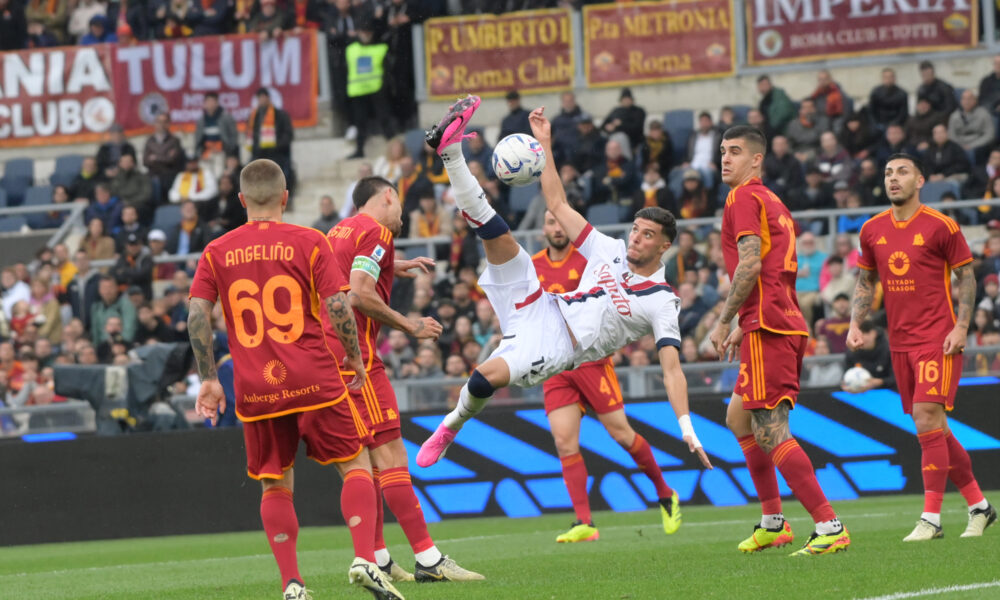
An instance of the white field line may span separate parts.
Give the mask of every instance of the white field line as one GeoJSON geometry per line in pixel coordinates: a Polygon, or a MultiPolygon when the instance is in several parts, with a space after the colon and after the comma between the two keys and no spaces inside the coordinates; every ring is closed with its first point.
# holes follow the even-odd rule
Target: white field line
{"type": "Polygon", "coordinates": [[[866,598],[862,600],[898,600],[921,597],[953,593],[987,588],[1000,587],[1000,580],[993,580],[995,581],[978,583],[925,589],[913,592],[900,592],[881,596],[866,598]]]}
{"type": "MultiPolygon", "coordinates": [[[[271,558],[272,554],[258,554],[232,557],[209,557],[185,560],[163,561],[95,566],[82,568],[13,573],[0,576],[0,581],[8,578],[32,576],[46,576],[85,572],[111,571],[143,567],[161,567],[185,564],[245,560],[256,560],[264,558],[271,558]]],[[[513,536],[534,535],[549,535],[551,530],[540,531],[450,538],[439,538],[434,541],[442,544],[494,540],[513,536]]],[[[740,525],[744,525],[749,521],[743,519],[739,520],[728,520],[685,522],[682,527],[710,527],[740,525]]],[[[895,516],[899,513],[880,512],[855,514],[845,513],[840,516],[848,523],[854,520],[882,518],[895,516]]],[[[605,530],[613,530],[634,529],[644,527],[657,527],[658,523],[623,525],[601,527],[605,530]]],[[[299,551],[299,557],[313,553],[327,552],[331,550],[299,551]]]]}

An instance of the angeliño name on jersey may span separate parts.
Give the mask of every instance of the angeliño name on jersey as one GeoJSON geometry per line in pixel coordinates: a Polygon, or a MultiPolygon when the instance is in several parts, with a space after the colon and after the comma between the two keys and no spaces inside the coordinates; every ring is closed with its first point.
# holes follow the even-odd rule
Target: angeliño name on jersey
{"type": "Polygon", "coordinates": [[[639,276],[628,268],[626,242],[602,234],[588,224],[574,244],[588,261],[576,292],[557,294],[559,308],[578,344],[575,359],[577,364],[603,358],[645,335],[653,333],[658,349],[668,344],[680,348],[680,337],[678,319],[680,301],[664,278],[663,270],[659,269],[650,277],[639,276]]]}

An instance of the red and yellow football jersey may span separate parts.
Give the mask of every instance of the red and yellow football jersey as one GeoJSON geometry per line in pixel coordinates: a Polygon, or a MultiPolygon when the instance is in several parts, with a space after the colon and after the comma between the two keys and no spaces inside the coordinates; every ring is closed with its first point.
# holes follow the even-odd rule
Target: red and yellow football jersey
{"type": "Polygon", "coordinates": [[[538,278],[544,290],[548,292],[561,294],[575,290],[579,285],[582,273],[586,270],[587,259],[571,245],[569,249],[569,254],[561,261],[553,262],[549,259],[547,250],[543,249],[532,257],[538,278]]]}
{"type": "MultiPolygon", "coordinates": [[[[388,305],[393,284],[395,254],[392,233],[368,214],[357,214],[338,223],[327,235],[334,250],[336,272],[343,290],[350,290],[350,276],[352,271],[361,271],[375,279],[377,294],[388,305]]],[[[371,369],[375,361],[382,362],[375,349],[381,323],[355,310],[362,356],[367,369],[371,369]]],[[[342,358],[346,355],[338,339],[332,338],[331,344],[337,356],[342,358]]]]}
{"type": "Polygon", "coordinates": [[[763,185],[759,178],[753,178],[729,192],[724,210],[721,237],[722,249],[728,273],[731,279],[739,262],[738,240],[751,234],[761,238],[761,269],[756,283],[749,296],[739,310],[739,325],[744,332],[763,329],[779,334],[808,336],[807,326],[799,308],[795,289],[797,270],[795,223],[786,207],[776,195],[763,185]]]}
{"type": "MultiPolygon", "coordinates": [[[[569,253],[562,261],[552,262],[549,258],[547,249],[542,250],[534,255],[532,259],[537,275],[542,287],[546,292],[555,293],[566,293],[576,290],[587,265],[587,259],[571,244],[569,253]]],[[[610,357],[590,362],[583,365],[609,365],[613,370],[613,364],[610,357]]],[[[617,380],[612,369],[609,376],[617,385],[617,380]]]]}
{"type": "Polygon", "coordinates": [[[248,223],[211,242],[204,250],[191,286],[190,296],[214,302],[221,297],[235,373],[234,378],[237,417],[246,422],[330,406],[347,397],[347,391],[327,341],[321,315],[322,299],[337,293],[341,287],[333,261],[333,252],[327,239],[317,230],[284,223],[263,221],[248,223]]]}
{"type": "Polygon", "coordinates": [[[951,270],[973,261],[970,250],[957,222],[936,210],[923,205],[908,221],[896,221],[890,209],[871,218],[862,227],[859,238],[861,254],[858,261],[858,267],[878,271],[884,294],[884,302],[887,314],[889,344],[893,351],[906,351],[931,347],[940,348],[956,322],[951,295],[951,270]]]}

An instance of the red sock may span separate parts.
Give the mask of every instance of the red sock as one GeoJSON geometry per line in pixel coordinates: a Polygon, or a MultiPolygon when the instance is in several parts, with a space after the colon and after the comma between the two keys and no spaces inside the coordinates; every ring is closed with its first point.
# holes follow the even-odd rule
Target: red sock
{"type": "Polygon", "coordinates": [[[773,464],[767,454],[759,447],[753,434],[751,434],[737,439],[744,453],[747,465],[761,505],[762,514],[767,515],[778,514],[782,512],[782,506],[776,472],[773,464]]]}
{"type": "Polygon", "coordinates": [[[422,552],[431,548],[435,544],[428,532],[426,522],[418,500],[414,492],[410,475],[407,466],[403,466],[384,470],[380,476],[380,482],[385,500],[404,532],[414,553],[422,552]]]}
{"type": "Polygon", "coordinates": [[[949,473],[949,449],[941,428],[918,434],[918,438],[922,452],[922,471],[925,494],[924,512],[940,514],[949,473]]]}
{"type": "Polygon", "coordinates": [[[376,498],[375,489],[371,474],[366,470],[357,468],[350,471],[345,475],[341,495],[341,510],[350,532],[356,556],[375,563],[374,548],[376,513],[376,498]]]}
{"type": "Polygon", "coordinates": [[[292,579],[302,581],[298,568],[296,550],[296,544],[299,527],[293,501],[293,493],[287,488],[280,486],[274,486],[264,491],[261,500],[260,511],[262,523],[281,575],[283,588],[292,579]]]}
{"type": "Polygon", "coordinates": [[[826,498],[816,478],[815,472],[811,462],[807,455],[794,438],[790,438],[781,443],[770,452],[770,458],[776,468],[780,471],[791,488],[796,497],[812,517],[816,524],[834,519],[836,515],[826,498]]]}
{"type": "Polygon", "coordinates": [[[657,465],[649,444],[640,434],[636,433],[634,441],[628,451],[633,459],[643,472],[650,480],[654,484],[658,498],[670,498],[673,494],[673,490],[666,484],[659,466],[657,465]]]}
{"type": "Polygon", "coordinates": [[[979,503],[985,499],[973,474],[971,460],[967,452],[950,431],[946,436],[946,440],[950,463],[948,473],[951,480],[963,495],[969,506],[979,503]]]}
{"type": "Polygon", "coordinates": [[[578,452],[571,455],[560,457],[562,467],[563,477],[578,520],[584,523],[591,523],[592,519],[587,490],[588,473],[582,455],[578,452]]]}
{"type": "Polygon", "coordinates": [[[375,489],[376,505],[376,524],[374,542],[374,550],[386,549],[386,545],[383,534],[384,512],[382,487],[380,485],[380,471],[376,468],[372,467],[373,483],[375,489]]]}

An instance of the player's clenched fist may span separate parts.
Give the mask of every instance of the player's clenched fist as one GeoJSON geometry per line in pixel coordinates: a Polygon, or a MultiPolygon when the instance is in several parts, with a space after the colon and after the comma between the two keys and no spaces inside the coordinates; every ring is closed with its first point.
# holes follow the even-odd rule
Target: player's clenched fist
{"type": "Polygon", "coordinates": [[[437,340],[443,330],[442,324],[430,317],[424,317],[419,319],[411,319],[410,322],[412,326],[410,333],[414,338],[421,339],[430,339],[437,340]]]}
{"type": "Polygon", "coordinates": [[[853,351],[860,349],[863,344],[863,338],[859,327],[852,322],[850,326],[846,340],[846,344],[849,349],[853,351]]]}

